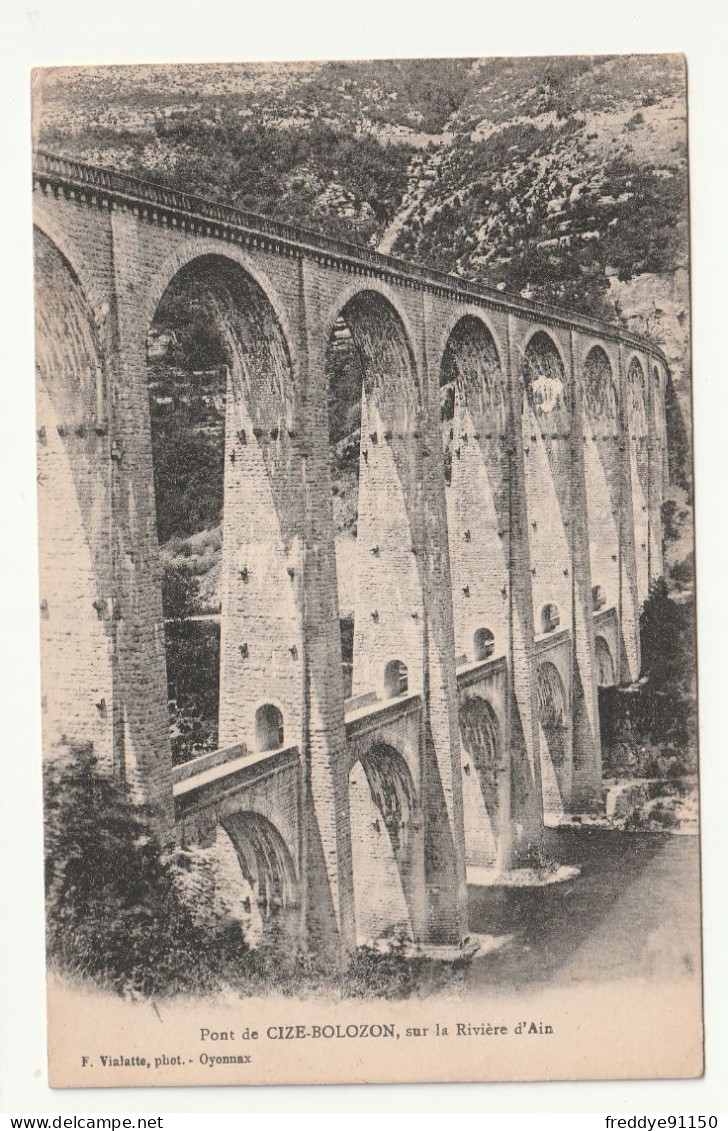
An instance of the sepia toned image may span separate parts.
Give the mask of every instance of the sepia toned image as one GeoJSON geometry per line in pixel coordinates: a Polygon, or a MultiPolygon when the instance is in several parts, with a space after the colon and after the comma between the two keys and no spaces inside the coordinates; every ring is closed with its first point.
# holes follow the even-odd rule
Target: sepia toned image
{"type": "Polygon", "coordinates": [[[33,184],[41,649],[50,1083],[56,1087],[697,1077],[703,1066],[685,59],[672,55],[49,68],[33,71],[33,184]]]}

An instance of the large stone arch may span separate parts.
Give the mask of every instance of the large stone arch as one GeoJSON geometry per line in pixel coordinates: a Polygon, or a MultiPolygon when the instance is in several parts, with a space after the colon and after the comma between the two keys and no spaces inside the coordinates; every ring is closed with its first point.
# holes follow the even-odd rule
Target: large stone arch
{"type": "Polygon", "coordinates": [[[567,385],[567,364],[557,339],[543,329],[536,329],[526,340],[523,347],[521,370],[525,398],[540,420],[547,416],[561,425],[568,422],[570,397],[567,385]]]}
{"type": "Polygon", "coordinates": [[[618,431],[619,417],[619,392],[611,362],[605,348],[600,345],[593,345],[585,357],[582,374],[585,413],[591,429],[601,429],[609,434],[606,438],[613,438],[614,432],[618,431]]]}
{"type": "Polygon", "coordinates": [[[464,408],[468,411],[476,430],[482,429],[503,437],[507,426],[507,413],[508,392],[499,350],[492,332],[486,321],[474,314],[462,314],[453,325],[443,348],[441,364],[441,386],[450,380],[455,384],[464,408]]]}
{"type": "Polygon", "coordinates": [[[649,422],[649,385],[642,359],[634,353],[629,360],[626,372],[627,423],[629,432],[630,468],[636,573],[636,585],[638,605],[642,605],[647,597],[649,589],[649,532],[650,528],[649,513],[650,491],[649,422]]]}
{"type": "MultiPolygon", "coordinates": [[[[170,257],[150,286],[144,308],[151,316],[150,325],[169,315],[176,305],[192,304],[201,322],[213,326],[222,362],[212,401],[223,400],[215,428],[223,430],[213,445],[212,472],[217,478],[222,551],[220,565],[219,717],[217,730],[209,728],[211,748],[243,743],[254,748],[255,705],[272,697],[281,705],[287,732],[299,735],[302,715],[300,662],[302,654],[300,581],[304,536],[304,510],[301,444],[301,391],[296,381],[290,344],[268,294],[251,272],[246,257],[213,241],[195,241],[170,257]]],[[[199,375],[185,374],[192,387],[199,375]]],[[[207,516],[214,533],[216,516],[207,516]]],[[[195,424],[191,433],[201,437],[195,424]]]]}
{"type": "Polygon", "coordinates": [[[508,632],[508,606],[502,595],[509,583],[509,559],[510,459],[508,437],[509,415],[507,378],[495,340],[483,319],[468,313],[454,323],[443,352],[440,374],[442,428],[445,451],[446,478],[452,487],[446,496],[452,581],[456,655],[472,661],[474,632],[486,624],[502,647],[508,632]]]}
{"type": "Polygon", "coordinates": [[[415,345],[418,339],[417,332],[412,322],[410,315],[395,288],[373,276],[360,276],[340,290],[322,313],[320,340],[324,345],[324,350],[329,341],[336,325],[346,307],[360,296],[370,294],[378,295],[391,309],[396,315],[400,323],[410,351],[413,368],[419,390],[422,384],[415,345]]]}
{"type": "Polygon", "coordinates": [[[377,741],[353,763],[349,775],[349,794],[356,931],[361,942],[387,934],[417,935],[424,878],[422,872],[419,802],[412,774],[403,755],[387,742],[377,741]]]}
{"type": "Polygon", "coordinates": [[[537,696],[542,779],[545,819],[562,819],[566,810],[565,804],[569,794],[571,766],[571,715],[567,693],[557,667],[550,660],[542,660],[537,667],[537,696]]]}
{"type": "Polygon", "coordinates": [[[648,432],[648,401],[646,372],[643,360],[638,354],[632,354],[629,358],[626,369],[626,383],[628,420],[630,431],[635,437],[647,436],[648,432]]]}
{"type": "Polygon", "coordinates": [[[111,474],[107,363],[92,298],[56,242],[37,226],[34,232],[36,311],[37,441],[39,521],[43,530],[39,559],[44,687],[44,737],[47,751],[58,739],[93,744],[95,755],[109,767],[113,764],[113,729],[114,695],[112,655],[115,617],[111,508],[111,474]]]}
{"type": "Polygon", "coordinates": [[[210,256],[235,264],[257,285],[269,304],[281,329],[289,350],[293,356],[298,339],[291,322],[287,308],[271,279],[260,267],[253,257],[237,246],[211,237],[196,236],[185,241],[166,257],[149,280],[142,297],[139,316],[145,326],[150,324],[164,294],[180,271],[196,260],[210,256]]]}
{"type": "Polygon", "coordinates": [[[97,285],[92,271],[81,249],[76,242],[69,238],[63,227],[50,216],[41,197],[41,203],[34,209],[33,226],[47,238],[56,248],[61,257],[65,260],[80,286],[86,298],[93,315],[97,330],[100,336],[104,333],[109,312],[109,303],[97,285]]]}
{"type": "Polygon", "coordinates": [[[621,485],[621,436],[619,387],[609,358],[602,345],[593,345],[585,357],[581,375],[584,443],[584,463],[591,580],[599,607],[617,607],[619,603],[621,485]]]}
{"type": "Polygon", "coordinates": [[[98,428],[108,421],[108,385],[107,360],[103,340],[104,323],[102,315],[103,306],[87,271],[79,264],[77,255],[71,260],[64,248],[68,242],[48,233],[45,226],[38,222],[34,223],[34,244],[36,299],[36,366],[39,377],[47,381],[49,392],[56,408],[65,419],[70,411],[80,413],[78,423],[92,423],[98,428]]]}
{"type": "Polygon", "coordinates": [[[471,319],[477,322],[482,326],[493,343],[499,358],[505,357],[506,346],[501,334],[497,331],[495,323],[484,309],[478,306],[457,304],[456,308],[449,312],[442,324],[435,349],[435,358],[441,371],[445,353],[451,338],[459,323],[466,319],[471,319]]]}
{"type": "Polygon", "coordinates": [[[357,286],[339,297],[328,343],[325,361],[334,483],[334,523],[337,530],[337,567],[340,615],[350,620],[346,636],[351,639],[352,693],[356,695],[374,690],[384,696],[384,674],[390,661],[400,659],[408,669],[410,691],[422,687],[422,631],[424,598],[422,574],[423,519],[422,404],[415,356],[407,326],[385,288],[357,286]]]}
{"type": "Polygon", "coordinates": [[[531,573],[534,623],[539,627],[544,606],[555,603],[560,612],[561,628],[571,628],[572,590],[571,570],[572,566],[571,543],[573,463],[571,448],[571,400],[568,371],[561,351],[554,338],[542,330],[536,330],[527,340],[521,358],[521,428],[531,573]]]}

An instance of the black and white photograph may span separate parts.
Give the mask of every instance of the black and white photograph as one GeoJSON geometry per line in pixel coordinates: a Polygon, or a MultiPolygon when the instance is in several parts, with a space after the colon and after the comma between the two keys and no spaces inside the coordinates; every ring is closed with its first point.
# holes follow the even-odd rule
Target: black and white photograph
{"type": "Polygon", "coordinates": [[[145,1087],[161,1085],[690,1078],[703,1074],[701,919],[686,57],[675,53],[36,67],[32,75],[32,163],[39,594],[49,1076],[52,1087],[145,1087]]]}

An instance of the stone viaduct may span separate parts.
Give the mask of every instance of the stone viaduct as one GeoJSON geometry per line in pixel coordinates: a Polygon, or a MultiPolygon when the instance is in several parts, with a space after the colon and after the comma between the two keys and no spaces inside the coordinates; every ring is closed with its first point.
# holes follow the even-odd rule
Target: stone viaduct
{"type": "Polygon", "coordinates": [[[613,325],[532,303],[355,246],[118,174],[38,152],[34,166],[41,615],[45,755],[61,742],[82,741],[154,807],[166,842],[216,844],[224,874],[252,888],[262,916],[283,906],[290,926],[341,958],[360,940],[399,927],[427,943],[461,944],[467,933],[467,868],[502,871],[516,865],[548,824],[601,806],[601,772],[597,687],[634,681],[640,672],[639,615],[651,581],[662,573],[661,505],[667,477],[665,407],[667,364],[659,348],[613,325]],[[183,274],[209,297],[233,355],[226,396],[219,749],[173,768],[170,750],[160,558],[156,526],[146,349],[149,326],[168,286],[183,274]],[[352,696],[344,699],[329,449],[326,345],[343,317],[358,353],[363,375],[352,696]],[[444,466],[440,387],[454,382],[450,470],[444,466]]]}

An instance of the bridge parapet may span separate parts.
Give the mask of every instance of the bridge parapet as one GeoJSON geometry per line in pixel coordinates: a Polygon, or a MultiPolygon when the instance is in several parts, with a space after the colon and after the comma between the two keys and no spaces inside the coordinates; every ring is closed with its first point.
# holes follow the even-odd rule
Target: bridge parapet
{"type": "MultiPolygon", "coordinates": [[[[190,767],[190,775],[175,782],[173,789],[176,819],[194,810],[218,803],[233,794],[238,796],[268,778],[297,766],[299,761],[299,748],[295,746],[273,751],[251,754],[246,753],[239,757],[202,768],[196,766],[197,762],[205,759],[196,759],[185,765],[190,767]]],[[[218,753],[231,754],[230,750],[218,753]]]]}
{"type": "Polygon", "coordinates": [[[498,672],[507,671],[507,661],[505,656],[495,657],[458,667],[456,675],[458,691],[480,682],[487,681],[498,672]]]}
{"type": "Polygon", "coordinates": [[[549,633],[539,634],[535,636],[534,643],[536,654],[540,655],[557,648],[567,642],[571,636],[571,630],[568,626],[557,631],[549,633]]]}
{"type": "MultiPolygon", "coordinates": [[[[355,708],[346,714],[346,732],[348,740],[361,737],[365,732],[387,726],[401,718],[421,712],[422,706],[422,700],[419,694],[398,696],[396,699],[368,701],[363,705],[355,708]]],[[[364,695],[360,698],[369,698],[364,695]]]]}
{"type": "Polygon", "coordinates": [[[246,744],[242,743],[233,746],[209,752],[198,756],[173,767],[172,778],[174,786],[229,762],[237,761],[251,754],[246,744]]]}
{"type": "Polygon", "coordinates": [[[279,246],[283,252],[342,261],[366,271],[374,272],[399,282],[449,294],[457,298],[468,297],[483,305],[519,316],[527,320],[568,327],[649,353],[668,367],[663,351],[655,344],[614,324],[588,315],[571,313],[557,307],[493,289],[483,284],[400,259],[345,240],[225,205],[123,173],[83,163],[38,149],[34,154],[33,173],[38,183],[101,196],[130,205],[168,213],[175,227],[175,218],[219,226],[249,235],[253,241],[260,236],[279,246]]]}

